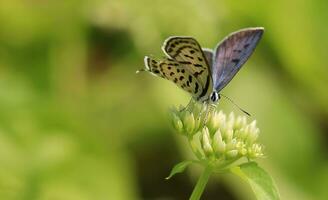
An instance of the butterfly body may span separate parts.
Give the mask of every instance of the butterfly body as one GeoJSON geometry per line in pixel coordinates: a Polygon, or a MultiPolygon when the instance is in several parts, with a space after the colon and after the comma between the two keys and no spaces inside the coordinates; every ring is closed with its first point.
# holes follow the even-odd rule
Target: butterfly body
{"type": "Polygon", "coordinates": [[[262,36],[264,29],[262,28],[249,28],[240,30],[229,35],[218,44],[214,50],[202,48],[194,38],[190,37],[175,36],[167,38],[165,41],[162,48],[166,56],[166,57],[158,61],[147,56],[144,58],[146,70],[155,75],[171,81],[189,93],[197,101],[202,102],[206,102],[210,104],[215,104],[220,98],[219,92],[228,84],[251,55],[262,36]]]}

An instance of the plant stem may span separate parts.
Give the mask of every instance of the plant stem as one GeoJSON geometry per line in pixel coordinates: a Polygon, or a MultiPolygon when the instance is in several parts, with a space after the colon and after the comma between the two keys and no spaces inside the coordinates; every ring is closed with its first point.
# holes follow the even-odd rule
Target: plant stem
{"type": "Polygon", "coordinates": [[[204,171],[202,173],[198,180],[196,185],[193,191],[189,200],[199,200],[204,190],[207,183],[212,172],[212,166],[208,164],[207,164],[204,171]]]}

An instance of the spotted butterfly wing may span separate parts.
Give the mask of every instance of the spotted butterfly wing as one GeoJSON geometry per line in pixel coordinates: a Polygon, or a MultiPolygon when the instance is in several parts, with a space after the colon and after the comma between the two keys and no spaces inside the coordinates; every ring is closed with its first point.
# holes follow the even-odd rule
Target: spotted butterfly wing
{"type": "Polygon", "coordinates": [[[212,68],[212,75],[214,87],[216,91],[222,90],[231,80],[240,69],[245,62],[246,62],[253,52],[259,41],[264,31],[264,28],[250,28],[244,29],[233,33],[226,37],[216,48],[214,52],[214,56],[215,56],[212,68]]]}
{"type": "Polygon", "coordinates": [[[207,61],[206,56],[199,44],[193,37],[187,37],[176,36],[172,37],[169,37],[164,43],[162,48],[166,55],[177,62],[193,75],[195,79],[197,79],[200,84],[201,92],[198,96],[194,97],[198,100],[203,101],[207,99],[213,88],[213,83],[210,70],[209,64],[207,61]]]}
{"type": "Polygon", "coordinates": [[[183,89],[188,92],[195,98],[197,98],[202,92],[202,86],[198,79],[188,70],[187,70],[185,66],[182,65],[178,62],[170,58],[165,58],[159,61],[158,61],[147,56],[146,56],[144,60],[147,71],[148,71],[155,75],[174,82],[177,85],[183,89]]]}

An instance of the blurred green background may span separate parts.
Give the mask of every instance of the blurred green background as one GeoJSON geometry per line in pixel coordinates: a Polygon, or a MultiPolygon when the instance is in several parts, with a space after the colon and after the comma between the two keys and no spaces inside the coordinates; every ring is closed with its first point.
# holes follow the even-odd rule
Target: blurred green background
{"type": "MultiPolygon", "coordinates": [[[[267,157],[258,162],[274,177],[283,199],[328,200],[328,164],[327,160],[328,130],[328,67],[326,62],[328,42],[328,1],[318,0],[235,1],[167,0],[107,0],[85,1],[71,0],[63,1],[45,0],[1,0],[0,6],[0,199],[9,200],[94,200],[113,199],[117,200],[150,199],[188,199],[200,170],[194,168],[168,181],[164,180],[175,163],[191,156],[184,140],[171,131],[168,115],[169,106],[188,103],[189,96],[173,84],[145,73],[136,75],[135,71],[143,67],[143,56],[151,54],[160,58],[163,54],[160,48],[164,39],[172,35],[186,35],[196,37],[203,47],[212,48],[226,35],[243,27],[265,26],[265,34],[253,56],[223,92],[252,114],[252,119],[256,119],[261,130],[260,141],[265,144],[267,157]]],[[[232,175],[212,177],[202,199],[250,200],[254,198],[248,185],[232,175]]],[[[243,114],[223,99],[218,106],[225,111],[243,114]]]]}

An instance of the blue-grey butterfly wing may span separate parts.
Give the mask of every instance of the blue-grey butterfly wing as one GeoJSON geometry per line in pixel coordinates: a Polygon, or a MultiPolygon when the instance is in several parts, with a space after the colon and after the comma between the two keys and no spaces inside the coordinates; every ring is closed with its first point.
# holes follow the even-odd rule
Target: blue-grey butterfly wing
{"type": "Polygon", "coordinates": [[[215,90],[218,91],[222,90],[231,80],[240,69],[242,66],[248,59],[250,57],[261,38],[264,31],[264,28],[246,28],[233,33],[226,37],[216,48],[214,52],[215,57],[213,62],[212,71],[213,85],[215,90]]]}
{"type": "Polygon", "coordinates": [[[211,69],[212,69],[213,61],[213,50],[211,49],[206,48],[202,48],[202,50],[204,53],[206,59],[211,69]]]}

